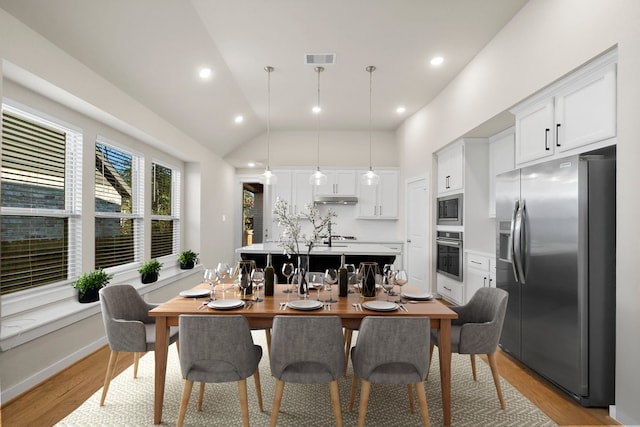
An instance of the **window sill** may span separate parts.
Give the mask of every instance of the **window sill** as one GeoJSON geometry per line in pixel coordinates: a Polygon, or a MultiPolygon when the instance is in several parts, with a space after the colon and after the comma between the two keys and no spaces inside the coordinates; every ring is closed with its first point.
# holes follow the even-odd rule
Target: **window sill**
{"type": "MultiPolygon", "coordinates": [[[[47,304],[34,304],[33,308],[23,310],[18,313],[2,317],[0,332],[0,351],[6,351],[82,320],[97,314],[101,311],[99,302],[89,303],[78,303],[77,294],[74,289],[69,297],[47,304]]],[[[147,294],[170,284],[177,280],[185,278],[196,274],[201,275],[202,265],[197,265],[191,270],[182,270],[177,267],[167,267],[162,270],[158,281],[150,284],[141,284],[140,275],[136,272],[119,275],[112,284],[128,283],[133,285],[143,297],[147,294]]],[[[35,300],[38,296],[32,296],[35,300]]]]}

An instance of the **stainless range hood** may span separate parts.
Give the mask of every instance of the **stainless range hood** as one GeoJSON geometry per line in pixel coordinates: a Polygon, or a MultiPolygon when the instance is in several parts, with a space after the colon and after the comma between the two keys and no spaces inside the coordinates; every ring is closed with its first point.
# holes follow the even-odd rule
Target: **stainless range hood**
{"type": "Polygon", "coordinates": [[[356,204],[358,200],[356,196],[314,196],[314,204],[340,204],[349,205],[356,204]]]}

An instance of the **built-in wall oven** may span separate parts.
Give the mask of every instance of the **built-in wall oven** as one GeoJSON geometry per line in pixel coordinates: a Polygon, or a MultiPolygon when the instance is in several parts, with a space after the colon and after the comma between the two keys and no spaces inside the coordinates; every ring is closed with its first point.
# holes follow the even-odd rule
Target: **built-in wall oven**
{"type": "Polygon", "coordinates": [[[437,225],[448,225],[459,226],[463,225],[463,194],[456,194],[452,195],[437,198],[438,211],[437,216],[437,225]]]}
{"type": "Polygon", "coordinates": [[[463,281],[463,247],[462,232],[452,231],[437,231],[436,243],[437,247],[437,272],[456,280],[463,281]]]}

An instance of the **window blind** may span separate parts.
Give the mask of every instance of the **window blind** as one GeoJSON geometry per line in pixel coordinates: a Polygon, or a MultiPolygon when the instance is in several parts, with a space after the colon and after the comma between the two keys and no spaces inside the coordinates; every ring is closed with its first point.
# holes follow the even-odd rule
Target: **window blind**
{"type": "Polygon", "coordinates": [[[180,231],[180,171],[167,165],[163,165],[157,162],[152,162],[152,206],[151,257],[154,258],[179,253],[180,231]]]}

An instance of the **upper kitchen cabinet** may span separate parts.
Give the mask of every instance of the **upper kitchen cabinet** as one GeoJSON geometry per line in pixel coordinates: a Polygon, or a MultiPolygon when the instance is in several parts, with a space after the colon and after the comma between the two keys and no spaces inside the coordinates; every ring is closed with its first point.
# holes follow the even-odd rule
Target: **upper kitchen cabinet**
{"type": "Polygon", "coordinates": [[[378,185],[368,186],[358,183],[358,202],[357,206],[359,219],[398,219],[399,170],[376,170],[375,172],[379,175],[380,181],[378,185]]]}
{"type": "Polygon", "coordinates": [[[356,172],[352,170],[348,171],[344,170],[329,171],[325,170],[323,171],[327,176],[327,184],[316,187],[315,192],[315,196],[356,196],[356,172]]]}
{"type": "Polygon", "coordinates": [[[515,148],[515,129],[512,127],[489,138],[489,217],[495,217],[495,179],[497,175],[515,169],[515,156],[514,152],[515,148]]]}
{"type": "Polygon", "coordinates": [[[464,185],[464,145],[461,143],[456,143],[442,150],[437,153],[437,175],[438,193],[439,195],[461,190],[464,185]]]}
{"type": "Polygon", "coordinates": [[[552,158],[565,156],[603,147],[616,141],[607,141],[616,136],[616,53],[612,52],[597,59],[512,109],[511,112],[515,114],[516,165],[521,166],[552,158]]]}
{"type": "MultiPolygon", "coordinates": [[[[279,198],[288,202],[291,212],[299,212],[304,210],[306,204],[313,204],[313,198],[312,187],[308,182],[311,170],[273,170],[278,179],[277,184],[270,187],[270,202],[269,213],[273,209],[276,199],[279,198]]],[[[276,221],[272,217],[271,222],[271,229],[265,230],[265,241],[272,241],[275,237],[280,235],[281,230],[276,221]]]]}

